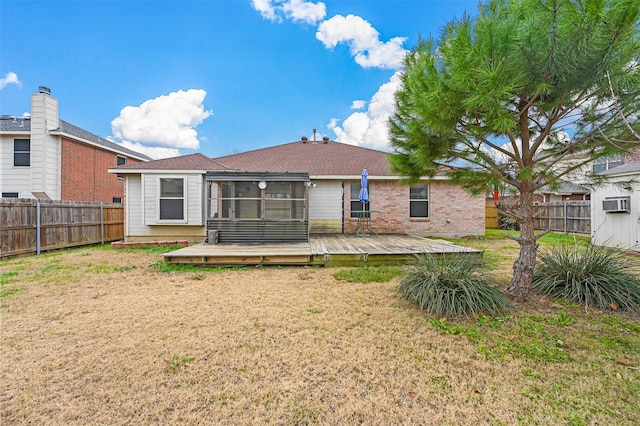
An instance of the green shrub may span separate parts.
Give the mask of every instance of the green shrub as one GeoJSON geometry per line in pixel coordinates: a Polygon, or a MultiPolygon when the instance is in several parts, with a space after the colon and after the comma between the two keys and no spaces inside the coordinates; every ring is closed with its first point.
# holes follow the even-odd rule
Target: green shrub
{"type": "Polygon", "coordinates": [[[479,266],[474,260],[464,256],[458,256],[451,258],[437,257],[433,255],[426,254],[417,257],[415,261],[410,265],[406,276],[399,285],[397,289],[406,299],[415,304],[423,311],[431,315],[440,317],[459,316],[482,313],[490,315],[497,315],[507,312],[510,308],[509,302],[498,290],[488,284],[487,280],[476,271],[479,266]]]}
{"type": "Polygon", "coordinates": [[[634,270],[636,266],[631,259],[621,252],[598,246],[559,245],[547,251],[539,252],[539,261],[534,274],[532,288],[534,292],[556,298],[561,298],[584,305],[601,309],[620,309],[632,311],[640,311],[640,278],[634,270]]]}

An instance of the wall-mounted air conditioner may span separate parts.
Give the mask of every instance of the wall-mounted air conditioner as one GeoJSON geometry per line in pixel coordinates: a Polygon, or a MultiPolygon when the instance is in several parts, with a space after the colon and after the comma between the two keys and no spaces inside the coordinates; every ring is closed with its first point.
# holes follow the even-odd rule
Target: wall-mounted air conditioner
{"type": "Polygon", "coordinates": [[[630,197],[608,197],[602,201],[603,210],[610,213],[619,212],[629,212],[630,204],[630,197]]]}

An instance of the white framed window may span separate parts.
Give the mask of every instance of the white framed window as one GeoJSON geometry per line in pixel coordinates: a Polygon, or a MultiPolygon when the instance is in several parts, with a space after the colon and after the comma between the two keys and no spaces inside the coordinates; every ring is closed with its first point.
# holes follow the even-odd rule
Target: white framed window
{"type": "Polygon", "coordinates": [[[186,190],[186,179],[183,177],[158,177],[158,184],[159,193],[158,202],[158,221],[165,221],[184,222],[186,219],[186,202],[185,198],[186,190]]]}
{"type": "Polygon", "coordinates": [[[623,158],[621,154],[605,157],[600,158],[594,161],[593,166],[593,173],[595,174],[603,172],[618,166],[622,164],[623,158]]]}
{"type": "Polygon", "coordinates": [[[14,166],[25,167],[30,166],[30,139],[14,139],[14,166]]]}
{"type": "Polygon", "coordinates": [[[410,218],[429,218],[429,184],[418,184],[416,185],[410,185],[410,218]]]}

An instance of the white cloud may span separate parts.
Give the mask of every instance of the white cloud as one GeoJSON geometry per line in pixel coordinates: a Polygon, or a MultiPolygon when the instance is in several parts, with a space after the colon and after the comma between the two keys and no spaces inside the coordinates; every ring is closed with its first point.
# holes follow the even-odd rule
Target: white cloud
{"type": "Polygon", "coordinates": [[[11,84],[15,84],[18,88],[22,88],[22,83],[18,78],[17,74],[13,72],[8,72],[4,77],[0,78],[0,90],[4,89],[7,85],[11,84]]]}
{"type": "Polygon", "coordinates": [[[116,142],[119,145],[150,157],[153,159],[160,159],[174,157],[182,155],[179,150],[174,148],[155,147],[151,147],[147,146],[137,143],[126,141],[116,142]]]}
{"type": "Polygon", "coordinates": [[[326,7],[325,3],[321,2],[316,3],[303,0],[252,0],[251,3],[253,8],[261,14],[263,18],[276,22],[282,22],[283,16],[295,22],[302,22],[314,25],[326,17],[326,7]]]}
{"type": "Polygon", "coordinates": [[[313,25],[322,20],[326,15],[326,5],[322,2],[315,3],[301,0],[290,0],[283,3],[282,8],[286,15],[295,22],[300,21],[313,25]]]}
{"type": "Polygon", "coordinates": [[[394,74],[387,83],[383,84],[373,96],[370,101],[366,112],[356,112],[345,119],[341,127],[337,125],[340,120],[332,119],[328,125],[328,128],[332,129],[336,135],[336,140],[345,143],[355,145],[366,146],[379,149],[389,149],[388,119],[393,114],[395,106],[395,93],[400,87],[401,83],[399,70],[394,74]]]}
{"type": "Polygon", "coordinates": [[[380,41],[380,34],[369,22],[356,15],[336,15],[321,23],[316,34],[316,38],[323,43],[326,48],[334,48],[337,44],[342,43],[349,45],[351,53],[357,63],[364,68],[374,67],[386,69],[400,69],[404,58],[407,52],[402,46],[407,37],[395,37],[384,43],[380,41]]]}
{"type": "MultiPolygon", "coordinates": [[[[139,144],[146,147],[167,147],[177,153],[180,148],[193,149],[199,149],[199,142],[195,128],[213,113],[204,109],[203,102],[207,91],[200,89],[190,89],[186,91],[181,90],[143,102],[139,107],[129,106],[122,109],[119,116],[112,121],[112,131],[115,138],[119,143],[139,144]]],[[[161,149],[157,152],[169,152],[161,149]]]]}
{"type": "Polygon", "coordinates": [[[276,10],[274,5],[273,5],[271,0],[252,0],[251,3],[253,8],[261,14],[263,18],[273,21],[278,21],[276,22],[282,21],[280,17],[276,15],[276,10]]]}
{"type": "Polygon", "coordinates": [[[350,109],[361,109],[365,107],[366,103],[366,101],[362,100],[354,100],[351,105],[350,109]]]}

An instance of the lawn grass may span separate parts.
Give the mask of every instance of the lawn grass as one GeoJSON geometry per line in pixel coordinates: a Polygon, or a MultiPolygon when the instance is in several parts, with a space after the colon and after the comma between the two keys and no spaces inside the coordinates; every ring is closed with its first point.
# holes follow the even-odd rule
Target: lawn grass
{"type": "MultiPolygon", "coordinates": [[[[588,310],[569,302],[536,296],[506,316],[479,316],[459,320],[426,316],[395,292],[400,279],[397,268],[314,268],[160,269],[158,252],[90,247],[0,262],[0,291],[18,290],[1,298],[0,385],[0,412],[2,425],[25,424],[81,425],[90,424],[494,424],[634,425],[640,423],[640,318],[614,311],[588,310]]],[[[491,232],[486,237],[458,239],[455,243],[485,250],[483,269],[500,287],[507,284],[518,244],[491,232]]],[[[543,247],[569,237],[544,236],[543,247]]]]}

